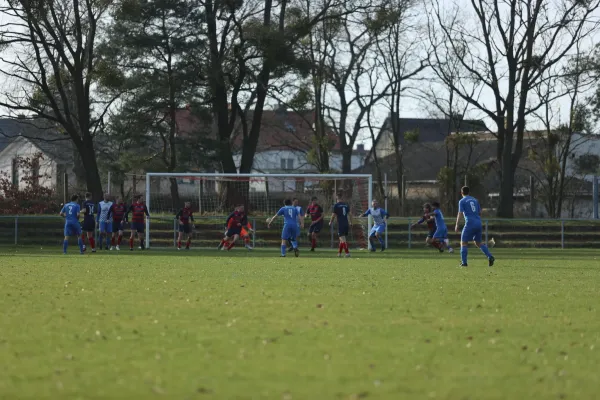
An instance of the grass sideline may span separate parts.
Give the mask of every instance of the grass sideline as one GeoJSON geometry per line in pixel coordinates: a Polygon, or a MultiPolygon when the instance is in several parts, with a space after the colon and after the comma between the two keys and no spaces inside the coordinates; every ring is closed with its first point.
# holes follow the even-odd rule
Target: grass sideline
{"type": "Polygon", "coordinates": [[[0,307],[0,356],[4,367],[0,379],[0,399],[154,399],[283,399],[494,399],[517,398],[554,399],[589,399],[597,397],[600,338],[600,323],[597,296],[600,279],[600,255],[594,250],[541,250],[497,249],[497,266],[488,269],[485,258],[471,247],[469,269],[458,269],[459,255],[438,254],[429,249],[375,253],[354,251],[352,259],[337,259],[331,250],[280,259],[276,248],[249,253],[241,249],[224,254],[213,250],[190,251],[102,252],[80,256],[71,245],[72,255],[62,256],[61,249],[0,247],[0,307]]]}

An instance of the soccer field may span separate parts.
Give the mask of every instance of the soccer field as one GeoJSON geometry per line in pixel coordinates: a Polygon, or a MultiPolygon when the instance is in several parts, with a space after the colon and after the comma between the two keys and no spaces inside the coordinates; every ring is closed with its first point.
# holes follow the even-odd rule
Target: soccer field
{"type": "Polygon", "coordinates": [[[469,268],[459,268],[459,257],[426,249],[380,253],[354,252],[352,259],[338,259],[331,250],[280,259],[278,249],[249,252],[239,249],[225,254],[213,250],[184,252],[162,251],[78,254],[72,245],[72,255],[63,256],[60,249],[0,249],[1,278],[0,355],[3,368],[0,377],[0,398],[7,399],[371,399],[598,399],[600,352],[600,253],[596,250],[495,250],[496,266],[488,269],[485,257],[471,247],[469,268]]]}

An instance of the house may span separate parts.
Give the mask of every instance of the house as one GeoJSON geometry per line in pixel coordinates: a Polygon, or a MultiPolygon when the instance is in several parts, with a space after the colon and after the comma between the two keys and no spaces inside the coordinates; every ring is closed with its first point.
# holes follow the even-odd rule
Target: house
{"type": "MultiPolygon", "coordinates": [[[[398,140],[401,147],[409,143],[420,143],[443,142],[447,136],[455,132],[466,133],[475,133],[479,134],[489,132],[489,130],[482,120],[462,120],[438,119],[416,118],[399,118],[395,116],[399,128],[400,134],[398,140]]],[[[371,162],[372,153],[376,152],[378,157],[383,158],[394,153],[394,144],[392,126],[394,115],[390,114],[384,122],[374,143],[368,158],[367,162],[371,162]]]]}
{"type": "Polygon", "coordinates": [[[39,176],[38,184],[44,187],[53,188],[60,192],[64,186],[64,173],[73,174],[74,156],[71,141],[65,136],[60,134],[47,123],[29,119],[0,119],[0,173],[12,180],[13,185],[19,187],[26,184],[21,180],[25,176],[39,176]],[[41,154],[39,162],[33,165],[31,171],[26,171],[18,163],[18,158],[27,158],[32,159],[36,154],[41,154]]]}
{"type": "MultiPolygon", "coordinates": [[[[314,157],[315,140],[314,129],[314,111],[291,112],[282,107],[272,110],[264,110],[261,125],[261,131],[252,168],[252,173],[272,174],[306,174],[319,172],[315,162],[310,159],[314,157]]],[[[272,178],[268,181],[260,180],[251,183],[251,191],[266,191],[268,185],[268,190],[288,192],[298,190],[296,179],[280,179],[272,178]]],[[[342,156],[339,137],[329,130],[330,145],[329,160],[329,170],[342,172],[342,156]]],[[[363,145],[358,145],[353,151],[351,158],[351,166],[353,170],[361,167],[364,163],[368,154],[363,145]]],[[[234,160],[239,169],[241,160],[242,134],[238,129],[233,140],[234,160]]]]}

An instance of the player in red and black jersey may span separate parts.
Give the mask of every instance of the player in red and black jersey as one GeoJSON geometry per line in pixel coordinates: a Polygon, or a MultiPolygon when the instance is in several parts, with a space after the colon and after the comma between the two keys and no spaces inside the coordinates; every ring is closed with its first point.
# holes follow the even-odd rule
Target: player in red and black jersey
{"type": "Polygon", "coordinates": [[[311,200],[311,203],[307,209],[306,215],[311,217],[311,224],[309,228],[308,236],[311,241],[311,251],[315,252],[313,251],[317,246],[317,239],[319,234],[323,227],[323,208],[319,205],[317,201],[317,197],[313,197],[311,200]]]}
{"type": "Polygon", "coordinates": [[[244,205],[238,205],[232,213],[228,216],[226,220],[226,224],[227,230],[224,237],[218,247],[219,249],[224,250],[229,250],[234,246],[236,242],[240,237],[242,228],[248,224],[247,216],[244,211],[244,205]]]}
{"type": "Polygon", "coordinates": [[[194,227],[193,222],[194,222],[193,213],[191,209],[191,203],[185,201],[184,208],[180,209],[175,217],[179,223],[178,250],[181,250],[181,244],[184,232],[187,236],[186,250],[190,250],[191,240],[191,233],[194,227]]]}
{"type": "Polygon", "coordinates": [[[436,247],[434,244],[433,236],[437,229],[435,218],[431,218],[433,217],[431,204],[427,203],[423,205],[423,215],[416,223],[412,224],[411,229],[427,221],[427,226],[429,231],[426,240],[426,245],[431,245],[435,247],[439,249],[439,247],[436,247]]]}
{"type": "Polygon", "coordinates": [[[129,243],[130,245],[130,251],[133,251],[134,238],[136,233],[140,241],[140,249],[144,250],[145,248],[144,238],[145,224],[145,217],[150,218],[148,210],[145,204],[141,200],[142,196],[138,195],[134,197],[134,203],[130,206],[128,210],[125,214],[125,221],[128,221],[128,216],[131,212],[131,234],[129,243]]]}
{"type": "Polygon", "coordinates": [[[92,193],[88,192],[85,195],[85,200],[82,207],[84,219],[82,225],[82,232],[81,237],[83,245],[83,251],[87,250],[86,249],[85,242],[85,237],[87,236],[90,245],[92,249],[92,252],[96,252],[95,243],[95,239],[96,221],[95,217],[96,207],[96,203],[92,199],[92,193]]]}
{"type": "Polygon", "coordinates": [[[112,228],[111,249],[120,250],[120,245],[122,241],[123,234],[124,228],[124,218],[128,208],[127,206],[120,197],[117,197],[115,202],[111,207],[110,213],[112,216],[112,228]]]}

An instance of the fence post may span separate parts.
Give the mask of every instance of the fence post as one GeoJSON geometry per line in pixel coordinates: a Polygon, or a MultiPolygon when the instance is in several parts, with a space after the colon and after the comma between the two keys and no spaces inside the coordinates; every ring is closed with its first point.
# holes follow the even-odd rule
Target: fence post
{"type": "Polygon", "coordinates": [[[252,237],[252,247],[255,248],[255,243],[256,225],[256,221],[254,217],[252,220],[252,226],[253,230],[252,237]]]}
{"type": "Polygon", "coordinates": [[[485,241],[487,247],[488,244],[488,222],[489,222],[486,218],[485,223],[485,241]]]}
{"type": "Polygon", "coordinates": [[[18,216],[16,216],[15,219],[15,226],[14,233],[15,235],[14,237],[15,243],[13,244],[17,245],[18,243],[18,216]]]}
{"type": "Polygon", "coordinates": [[[561,220],[561,247],[563,250],[565,246],[564,239],[564,220],[561,220]]]}
{"type": "Polygon", "coordinates": [[[598,176],[594,176],[593,179],[593,218],[598,219],[599,219],[599,180],[598,176]]]}
{"type": "Polygon", "coordinates": [[[410,249],[412,245],[412,240],[411,221],[409,217],[408,224],[408,248],[410,249]]]}

